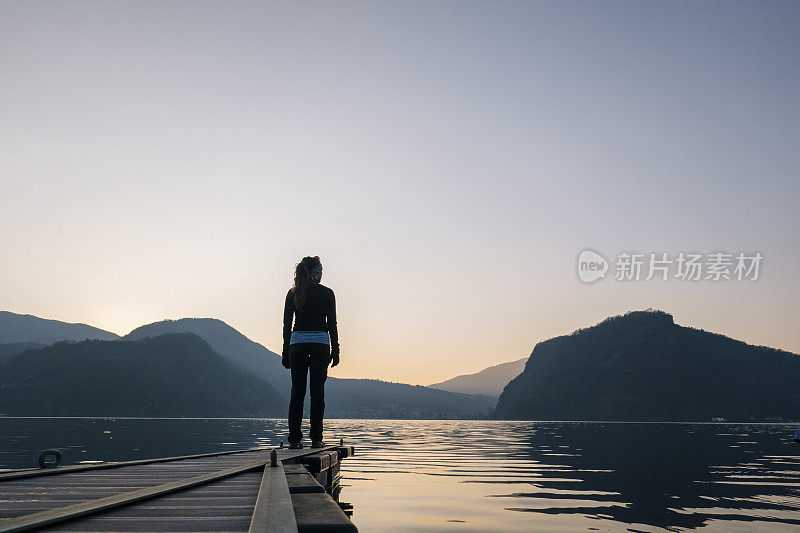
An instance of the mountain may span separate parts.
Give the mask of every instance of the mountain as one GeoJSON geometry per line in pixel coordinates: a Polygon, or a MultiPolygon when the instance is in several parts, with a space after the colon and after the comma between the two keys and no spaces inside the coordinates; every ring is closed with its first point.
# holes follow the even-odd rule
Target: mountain
{"type": "Polygon", "coordinates": [[[32,349],[41,348],[47,345],[34,343],[9,343],[7,344],[0,344],[0,365],[2,365],[5,360],[9,360],[13,356],[25,351],[32,349]]]}
{"type": "Polygon", "coordinates": [[[631,311],[623,316],[610,317],[597,325],[539,343],[535,346],[523,372],[506,386],[498,401],[494,416],[503,419],[554,420],[676,421],[710,421],[714,416],[733,421],[797,420],[800,416],[800,356],[781,350],[751,345],[717,334],[675,324],[672,316],[664,311],[631,311]]]}
{"type": "Polygon", "coordinates": [[[528,358],[526,357],[518,360],[488,367],[476,373],[458,376],[442,382],[429,385],[430,388],[454,392],[484,395],[498,397],[507,383],[521,373],[528,358]]]}
{"type": "Polygon", "coordinates": [[[0,343],[34,343],[46,345],[65,340],[80,341],[88,339],[114,340],[120,337],[116,334],[81,323],[69,323],[46,319],[30,315],[23,315],[5,311],[0,311],[0,343]]]}
{"type": "Polygon", "coordinates": [[[165,320],[141,326],[124,336],[121,340],[136,340],[171,333],[193,333],[208,342],[213,349],[233,364],[273,385],[287,401],[290,387],[290,374],[282,365],[280,355],[249,339],[237,330],[221,320],[209,318],[183,318],[178,320],[165,320]]]}
{"type": "Polygon", "coordinates": [[[107,341],[59,342],[47,347],[23,352],[7,361],[0,374],[0,412],[6,415],[33,416],[79,416],[218,417],[249,416],[258,417],[281,416],[285,414],[285,403],[275,389],[254,376],[235,367],[214,351],[208,343],[194,334],[178,333],[131,341],[107,341]]]}
{"type": "Polygon", "coordinates": [[[479,395],[454,393],[425,387],[370,379],[350,379],[328,378],[325,389],[326,416],[337,418],[435,419],[488,418],[496,402],[496,398],[479,395]]]}
{"type": "MultiPolygon", "coordinates": [[[[329,377],[326,383],[326,417],[333,418],[464,418],[485,417],[495,405],[496,399],[488,396],[459,394],[404,384],[365,379],[344,379],[329,377]]],[[[135,340],[173,332],[191,332],[203,338],[217,352],[234,365],[255,375],[275,387],[287,406],[290,387],[290,372],[282,367],[279,355],[252,341],[238,331],[221,320],[208,318],[185,318],[177,320],[166,320],[142,326],[125,336],[122,340],[135,340]]],[[[308,398],[304,404],[308,410],[308,398]]]]}

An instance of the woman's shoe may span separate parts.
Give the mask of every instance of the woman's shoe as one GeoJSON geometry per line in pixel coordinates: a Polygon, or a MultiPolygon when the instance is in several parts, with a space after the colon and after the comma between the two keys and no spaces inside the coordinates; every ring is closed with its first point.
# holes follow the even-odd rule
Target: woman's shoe
{"type": "Polygon", "coordinates": [[[323,448],[325,445],[323,441],[319,440],[320,441],[312,441],[311,448],[323,448]]]}
{"type": "Polygon", "coordinates": [[[302,442],[299,442],[295,443],[290,443],[289,445],[289,449],[302,449],[303,447],[303,446],[302,442]]]}

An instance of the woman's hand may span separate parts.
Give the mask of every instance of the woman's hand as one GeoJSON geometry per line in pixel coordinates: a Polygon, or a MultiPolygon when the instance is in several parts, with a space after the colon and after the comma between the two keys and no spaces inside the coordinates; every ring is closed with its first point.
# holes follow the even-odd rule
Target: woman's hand
{"type": "Polygon", "coordinates": [[[339,354],[339,350],[338,349],[334,349],[331,353],[331,367],[334,367],[338,365],[340,360],[339,354]]]}
{"type": "Polygon", "coordinates": [[[286,369],[290,369],[290,360],[289,351],[285,346],[282,352],[282,364],[286,369]]]}

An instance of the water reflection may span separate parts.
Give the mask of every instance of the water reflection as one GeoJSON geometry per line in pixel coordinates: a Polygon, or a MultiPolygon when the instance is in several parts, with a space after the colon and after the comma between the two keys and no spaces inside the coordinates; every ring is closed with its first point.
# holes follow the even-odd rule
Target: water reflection
{"type": "Polygon", "coordinates": [[[455,519],[463,520],[460,531],[594,530],[645,531],[694,529],[793,530],[800,524],[800,446],[790,442],[791,427],[779,425],[642,424],[484,422],[371,422],[338,431],[373,432],[372,446],[360,446],[362,458],[342,466],[347,476],[368,474],[374,480],[363,494],[358,490],[363,481],[352,480],[348,494],[358,510],[359,526],[366,521],[372,530],[379,531],[380,522],[368,520],[374,506],[376,516],[399,515],[405,518],[392,524],[393,529],[408,531],[443,531],[455,519]],[[399,481],[396,476],[406,475],[451,478],[440,496],[430,494],[393,503],[385,504],[390,495],[379,488],[385,482],[414,486],[412,480],[399,481]],[[459,485],[482,486],[482,490],[462,490],[459,485]],[[484,517],[464,518],[479,508],[484,517]],[[431,514],[424,509],[431,506],[438,508],[431,514]]]}
{"type": "MultiPolygon", "coordinates": [[[[357,455],[342,462],[344,497],[356,507],[353,518],[360,531],[431,531],[487,532],[603,530],[608,531],[673,531],[700,528],[723,531],[796,531],[800,525],[800,445],[791,442],[792,426],[780,425],[551,423],[474,421],[421,421],[327,420],[326,439],[330,442],[343,438],[357,447],[357,455]]],[[[24,468],[34,466],[40,450],[53,447],[64,451],[64,464],[93,460],[117,460],[198,453],[276,444],[285,434],[284,420],[235,419],[179,420],[81,419],[63,420],[0,419],[0,468],[24,468]]]]}
{"type": "Polygon", "coordinates": [[[281,421],[256,419],[169,419],[93,418],[0,418],[0,469],[38,467],[38,455],[45,449],[52,448],[59,449],[63,455],[63,465],[101,461],[118,461],[206,453],[247,448],[255,446],[277,444],[285,424],[281,421]]]}
{"type": "Polygon", "coordinates": [[[531,459],[538,461],[554,461],[553,442],[565,442],[558,448],[573,450],[580,453],[557,454],[560,468],[554,469],[564,480],[533,480],[534,491],[512,493],[521,499],[560,500],[566,491],[602,489],[607,495],[602,500],[624,500],[624,504],[596,504],[598,496],[594,494],[573,494],[572,498],[584,504],[512,507],[511,510],[539,513],[596,515],[629,524],[645,524],[668,528],[698,528],[713,519],[800,525],[798,489],[800,485],[799,458],[789,446],[786,427],[739,426],[736,433],[727,433],[712,425],[632,424],[553,424],[533,430],[529,442],[531,459]],[[764,455],[764,450],[778,450],[788,455],[764,455]]]}

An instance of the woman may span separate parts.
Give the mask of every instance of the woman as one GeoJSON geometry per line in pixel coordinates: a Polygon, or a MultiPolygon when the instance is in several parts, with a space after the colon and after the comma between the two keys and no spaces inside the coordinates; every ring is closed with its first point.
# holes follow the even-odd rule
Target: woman
{"type": "Polygon", "coordinates": [[[296,265],[294,285],[287,294],[284,307],[282,365],[291,370],[292,383],[288,419],[290,449],[303,448],[301,426],[307,376],[310,372],[310,435],[313,449],[323,447],[324,384],[326,380],[328,363],[334,368],[339,362],[339,350],[334,291],[320,283],[322,275],[322,266],[319,257],[305,257],[296,265]],[[294,329],[291,323],[294,315],[294,329]]]}

